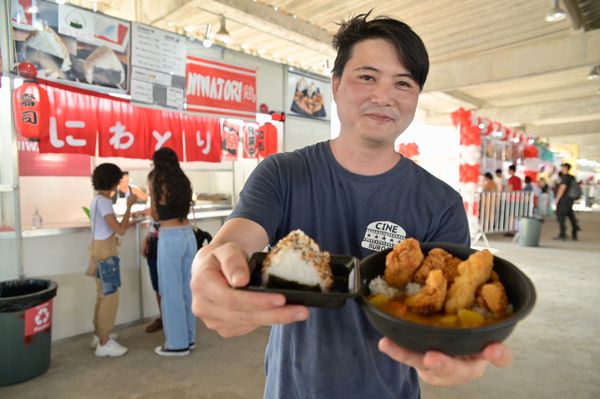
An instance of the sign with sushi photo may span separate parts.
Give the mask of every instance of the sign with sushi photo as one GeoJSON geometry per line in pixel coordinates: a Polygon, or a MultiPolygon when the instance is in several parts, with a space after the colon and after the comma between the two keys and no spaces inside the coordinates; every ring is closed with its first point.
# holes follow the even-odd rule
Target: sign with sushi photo
{"type": "Polygon", "coordinates": [[[328,79],[308,74],[291,68],[288,70],[287,77],[286,104],[289,104],[288,112],[292,115],[317,119],[326,121],[330,120],[331,89],[331,85],[328,79]]]}
{"type": "Polygon", "coordinates": [[[183,110],[185,95],[186,47],[185,37],[150,26],[133,23],[132,28],[131,79],[131,96],[133,102],[158,105],[164,107],[183,110]]]}
{"type": "Polygon", "coordinates": [[[45,0],[11,0],[11,15],[17,62],[29,61],[38,68],[38,77],[45,80],[74,82],[84,85],[96,85],[111,88],[118,92],[128,92],[128,69],[130,46],[129,40],[130,22],[110,17],[66,4],[58,4],[45,0]]]}

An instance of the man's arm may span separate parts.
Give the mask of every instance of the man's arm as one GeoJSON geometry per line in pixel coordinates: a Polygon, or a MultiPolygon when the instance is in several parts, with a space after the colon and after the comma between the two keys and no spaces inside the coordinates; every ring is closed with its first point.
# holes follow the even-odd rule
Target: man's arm
{"type": "Polygon", "coordinates": [[[308,317],[308,308],[297,305],[285,305],[285,297],[280,294],[270,294],[236,290],[231,287],[242,287],[248,284],[250,277],[247,260],[250,254],[264,249],[268,243],[267,233],[263,227],[251,220],[242,218],[234,218],[227,221],[215,236],[210,244],[200,249],[193,262],[191,286],[192,292],[192,309],[195,315],[201,319],[207,327],[216,331],[223,337],[232,337],[246,334],[261,326],[289,323],[304,320],[308,317]]]}
{"type": "Polygon", "coordinates": [[[563,182],[561,180],[561,183],[558,188],[555,200],[555,203],[558,203],[561,198],[565,193],[567,189],[567,185],[563,182]]]}

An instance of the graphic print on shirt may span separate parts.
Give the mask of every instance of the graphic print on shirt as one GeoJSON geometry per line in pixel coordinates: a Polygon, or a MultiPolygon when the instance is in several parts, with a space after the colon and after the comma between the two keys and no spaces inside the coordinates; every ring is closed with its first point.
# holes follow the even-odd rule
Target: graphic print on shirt
{"type": "Polygon", "coordinates": [[[402,227],[397,224],[387,221],[379,221],[370,223],[367,227],[361,246],[374,251],[378,251],[393,247],[395,245],[406,238],[406,232],[402,227]]]}

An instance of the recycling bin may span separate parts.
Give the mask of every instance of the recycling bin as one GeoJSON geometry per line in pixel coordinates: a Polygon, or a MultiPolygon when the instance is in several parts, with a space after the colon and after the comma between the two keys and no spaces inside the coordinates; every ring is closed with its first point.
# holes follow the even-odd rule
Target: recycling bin
{"type": "Polygon", "coordinates": [[[518,244],[522,246],[529,247],[539,246],[539,243],[541,234],[542,220],[535,218],[521,218],[519,222],[519,231],[517,240],[518,244]]]}
{"type": "Polygon", "coordinates": [[[57,288],[57,283],[51,280],[31,279],[20,279],[0,282],[0,386],[14,384],[34,378],[46,372],[49,368],[51,347],[52,308],[52,299],[56,296],[57,288]]]}

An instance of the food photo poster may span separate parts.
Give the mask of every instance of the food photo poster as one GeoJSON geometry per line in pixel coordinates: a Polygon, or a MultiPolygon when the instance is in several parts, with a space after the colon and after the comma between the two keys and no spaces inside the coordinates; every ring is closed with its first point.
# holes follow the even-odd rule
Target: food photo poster
{"type": "Polygon", "coordinates": [[[286,112],[292,115],[321,120],[326,121],[330,121],[331,106],[331,83],[329,79],[312,75],[289,69],[287,75],[286,106],[286,112]]]}
{"type": "Polygon", "coordinates": [[[67,81],[106,87],[127,93],[129,80],[130,30],[130,22],[99,14],[66,4],[59,4],[43,0],[11,0],[11,17],[17,62],[29,61],[36,65],[39,78],[58,81],[67,81]]]}

